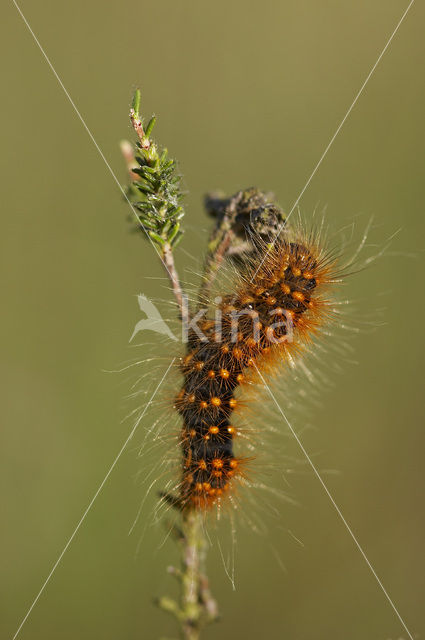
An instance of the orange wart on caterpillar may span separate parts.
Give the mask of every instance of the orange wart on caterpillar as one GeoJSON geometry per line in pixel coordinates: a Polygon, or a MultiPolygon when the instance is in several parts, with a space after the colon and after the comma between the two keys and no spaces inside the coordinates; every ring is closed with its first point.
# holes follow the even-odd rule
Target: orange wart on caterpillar
{"type": "Polygon", "coordinates": [[[242,442],[247,440],[249,429],[244,429],[244,438],[240,438],[240,408],[255,387],[267,387],[273,373],[291,368],[304,352],[314,352],[317,335],[338,318],[333,292],[347,270],[334,251],[327,250],[321,230],[308,232],[288,220],[271,195],[254,188],[243,190],[228,198],[213,194],[206,198],[206,208],[214,223],[204,263],[202,282],[189,308],[174,263],[173,252],[182,237],[181,221],[184,213],[181,203],[182,197],[174,160],[168,158],[166,150],[161,152],[151,138],[154,118],[145,127],[140,116],[140,93],[136,91],[130,115],[131,121],[138,138],[135,154],[129,142],[121,143],[132,181],[126,193],[141,231],[152,244],[167,272],[179,311],[185,345],[179,362],[184,383],[175,395],[174,406],[180,417],[180,463],[176,462],[174,485],[162,493],[161,500],[178,514],[181,551],[181,570],[172,570],[180,584],[181,594],[178,602],[166,597],[158,601],[159,606],[176,617],[182,638],[196,640],[206,624],[217,619],[218,609],[209,589],[205,564],[208,545],[204,522],[227,505],[231,508],[240,486],[249,482],[253,458],[261,456],[261,451],[243,451],[242,442]],[[223,272],[233,274],[227,286],[223,281],[223,272]]]}

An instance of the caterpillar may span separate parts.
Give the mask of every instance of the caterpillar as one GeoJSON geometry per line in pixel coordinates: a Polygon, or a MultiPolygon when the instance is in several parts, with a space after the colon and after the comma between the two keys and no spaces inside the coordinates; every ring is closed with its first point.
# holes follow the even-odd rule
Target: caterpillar
{"type": "MultiPolygon", "coordinates": [[[[211,299],[211,285],[226,258],[233,262],[238,279],[232,291],[216,299],[214,319],[207,316],[197,326],[190,322],[186,353],[180,364],[184,382],[174,404],[183,421],[179,440],[183,459],[177,496],[161,491],[162,498],[184,511],[195,509],[207,510],[214,504],[219,504],[237,478],[243,478],[250,460],[236,453],[234,446],[238,430],[232,422],[239,405],[238,391],[255,382],[255,375],[260,369],[280,362],[287,363],[311,340],[320,325],[329,318],[328,302],[325,297],[326,287],[336,279],[336,261],[323,247],[319,235],[290,231],[284,213],[274,202],[272,195],[251,187],[225,199],[215,194],[207,195],[205,203],[208,214],[217,219],[211,236],[203,272],[204,280],[198,299],[211,299]]],[[[133,183],[128,192],[137,209],[137,217],[143,231],[155,245],[166,269],[183,320],[183,294],[172,257],[172,250],[181,237],[180,221],[184,212],[180,205],[179,176],[173,176],[175,161],[167,159],[167,151],[160,152],[149,136],[156,120],[152,117],[145,130],[139,114],[140,93],[136,91],[129,117],[139,138],[137,161],[138,166],[130,171],[141,179],[133,183]]]]}
{"type": "Polygon", "coordinates": [[[180,360],[184,381],[174,405],[181,416],[183,424],[181,433],[182,471],[179,500],[182,508],[206,510],[221,502],[240,478],[245,476],[250,459],[239,456],[236,451],[238,430],[233,423],[233,418],[239,407],[238,392],[258,381],[258,372],[266,368],[271,371],[286,365],[305,348],[323,324],[331,318],[332,312],[327,295],[328,285],[338,280],[337,261],[323,246],[317,237],[297,231],[291,233],[286,229],[270,243],[255,239],[255,249],[247,262],[238,269],[238,281],[232,293],[222,296],[215,308],[215,319],[208,317],[200,321],[198,330],[189,332],[186,355],[180,360]]]}

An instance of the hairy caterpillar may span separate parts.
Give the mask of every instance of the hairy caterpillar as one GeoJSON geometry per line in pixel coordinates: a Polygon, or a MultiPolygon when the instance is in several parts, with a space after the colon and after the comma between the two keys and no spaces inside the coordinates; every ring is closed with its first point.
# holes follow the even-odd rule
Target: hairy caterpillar
{"type": "MultiPolygon", "coordinates": [[[[219,195],[206,198],[206,209],[217,221],[210,240],[204,270],[204,283],[200,291],[200,298],[208,298],[214,281],[224,259],[233,255],[239,280],[233,293],[224,294],[216,307],[215,320],[204,318],[198,327],[190,324],[187,353],[182,362],[184,384],[175,401],[175,407],[183,419],[180,444],[183,455],[183,467],[177,496],[163,491],[162,496],[181,511],[205,510],[221,499],[232,485],[232,477],[242,477],[247,460],[234,454],[233,443],[237,430],[230,419],[238,406],[236,391],[255,379],[249,371],[293,357],[312,337],[317,329],[329,316],[324,292],[335,277],[335,262],[314,235],[289,232],[283,211],[273,202],[272,196],[252,187],[223,200],[219,195]]],[[[167,151],[160,153],[150,137],[156,118],[151,118],[145,130],[139,114],[141,92],[135,92],[130,118],[139,139],[137,161],[138,166],[130,171],[141,179],[134,182],[128,193],[137,208],[136,216],[143,232],[156,247],[168,275],[183,320],[183,294],[172,256],[172,249],[181,236],[180,221],[184,213],[180,203],[179,176],[173,176],[175,162],[167,159],[167,151]]]]}
{"type": "Polygon", "coordinates": [[[174,405],[182,417],[181,445],[183,456],[183,467],[179,500],[183,509],[206,509],[221,501],[232,487],[235,480],[243,476],[249,460],[238,455],[234,447],[238,432],[232,419],[240,404],[235,393],[256,381],[258,371],[286,364],[305,347],[317,331],[332,315],[326,295],[329,284],[337,281],[337,262],[322,246],[318,237],[297,231],[291,233],[286,229],[270,243],[254,239],[254,249],[248,263],[237,269],[239,280],[233,292],[222,297],[215,309],[215,319],[204,318],[197,329],[190,331],[186,356],[182,360],[181,367],[184,377],[184,383],[174,405]]]}

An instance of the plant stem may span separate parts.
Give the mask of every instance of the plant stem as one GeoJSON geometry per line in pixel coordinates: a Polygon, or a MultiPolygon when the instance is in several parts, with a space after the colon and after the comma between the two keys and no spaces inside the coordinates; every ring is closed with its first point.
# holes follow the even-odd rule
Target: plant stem
{"type": "Polygon", "coordinates": [[[210,592],[205,567],[208,544],[206,538],[204,528],[204,514],[195,509],[182,513],[182,529],[179,536],[182,551],[181,562],[181,571],[171,567],[170,571],[179,582],[181,591],[179,603],[167,597],[161,598],[158,603],[161,608],[174,616],[179,624],[181,640],[199,640],[202,629],[207,624],[218,619],[217,605],[210,592]]]}
{"type": "Polygon", "coordinates": [[[237,206],[242,196],[242,192],[238,192],[229,202],[227,206],[222,220],[218,227],[214,230],[208,244],[207,254],[205,258],[203,280],[199,292],[198,299],[200,305],[205,305],[209,297],[211,288],[226,253],[232,241],[232,226],[237,210],[237,206]]]}
{"type": "Polygon", "coordinates": [[[172,248],[170,244],[167,241],[162,248],[162,261],[170,280],[174,296],[179,308],[180,318],[184,318],[183,297],[182,290],[179,279],[178,273],[175,266],[174,258],[172,248]]]}
{"type": "Polygon", "coordinates": [[[183,567],[182,589],[181,602],[182,610],[185,614],[182,623],[183,637],[188,640],[198,640],[200,631],[200,625],[202,614],[202,606],[200,602],[200,572],[201,558],[204,559],[205,553],[205,540],[202,533],[201,513],[194,511],[187,514],[183,519],[184,545],[182,561],[183,567]]]}

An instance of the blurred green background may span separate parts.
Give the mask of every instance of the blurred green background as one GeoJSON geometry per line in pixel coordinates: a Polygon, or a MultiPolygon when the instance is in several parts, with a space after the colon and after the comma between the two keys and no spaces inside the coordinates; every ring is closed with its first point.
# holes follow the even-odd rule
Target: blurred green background
{"type": "MultiPolygon", "coordinates": [[[[140,314],[134,295],[168,297],[158,279],[163,274],[149,245],[129,232],[126,207],[119,190],[11,1],[1,8],[2,126],[2,259],[1,396],[2,419],[1,636],[10,639],[128,433],[131,425],[119,423],[124,415],[123,398],[129,387],[125,377],[103,373],[136,354],[127,343],[140,314]]],[[[229,193],[253,184],[273,191],[287,211],[292,205],[406,7],[406,1],[216,2],[62,2],[21,0],[21,8],[121,183],[127,179],[117,142],[131,134],[126,112],[135,86],[141,86],[144,112],[158,114],[157,136],[179,160],[188,194],[185,239],[177,258],[183,279],[190,279],[205,244],[208,225],[202,211],[202,194],[217,187],[229,193]]],[[[323,477],[415,638],[424,635],[424,463],[423,325],[424,173],[424,5],[415,3],[300,203],[303,213],[327,206],[327,219],[335,230],[355,220],[358,237],[373,214],[375,253],[399,230],[387,255],[350,282],[345,293],[372,317],[383,307],[386,324],[353,340],[355,365],[347,363],[314,414],[314,428],[303,431],[303,442],[320,469],[338,471],[323,477]]],[[[288,477],[297,506],[275,504],[282,512],[279,524],[270,519],[268,537],[257,537],[239,525],[234,592],[216,550],[211,555],[210,577],[224,620],[204,634],[206,638],[360,639],[391,640],[408,637],[311,470],[302,465],[302,455],[293,439],[287,438],[287,452],[303,470],[288,477]]],[[[100,638],[106,640],[172,637],[174,623],[152,605],[152,596],[174,591],[164,567],[176,560],[176,550],[170,542],[158,549],[164,530],[149,527],[138,554],[136,549],[150,505],[132,536],[127,535],[142,496],[136,477],[140,464],[133,444],[121,459],[19,636],[24,640],[100,638]]]]}

